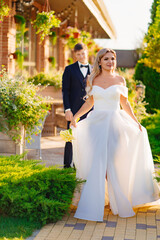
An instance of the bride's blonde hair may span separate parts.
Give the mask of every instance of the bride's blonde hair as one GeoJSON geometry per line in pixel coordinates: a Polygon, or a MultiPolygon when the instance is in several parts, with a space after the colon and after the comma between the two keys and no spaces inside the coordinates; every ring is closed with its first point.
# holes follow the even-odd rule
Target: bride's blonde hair
{"type": "Polygon", "coordinates": [[[88,76],[86,90],[85,88],[86,92],[86,96],[90,96],[89,95],[92,89],[92,85],[93,81],[102,71],[101,67],[100,66],[100,62],[103,57],[105,54],[110,52],[114,54],[112,55],[114,55],[116,59],[116,52],[112,49],[106,48],[104,48],[102,49],[98,52],[93,65],[93,69],[90,75],[88,76]]]}

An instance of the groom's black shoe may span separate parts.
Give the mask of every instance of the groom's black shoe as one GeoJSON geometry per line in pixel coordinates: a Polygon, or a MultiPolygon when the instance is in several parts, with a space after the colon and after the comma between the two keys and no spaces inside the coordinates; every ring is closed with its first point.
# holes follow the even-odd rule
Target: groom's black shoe
{"type": "Polygon", "coordinates": [[[75,165],[73,162],[73,167],[72,167],[69,165],[64,165],[64,168],[74,168],[72,169],[76,170],[75,165]]]}

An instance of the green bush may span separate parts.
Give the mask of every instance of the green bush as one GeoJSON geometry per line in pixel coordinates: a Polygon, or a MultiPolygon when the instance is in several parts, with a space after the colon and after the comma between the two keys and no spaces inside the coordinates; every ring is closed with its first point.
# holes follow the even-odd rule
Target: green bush
{"type": "Polygon", "coordinates": [[[142,82],[138,81],[133,78],[134,70],[132,70],[134,69],[118,68],[118,73],[125,78],[128,89],[128,98],[134,113],[139,122],[140,122],[148,115],[146,111],[146,105],[149,104],[145,102],[147,101],[144,101],[144,93],[142,96],[138,96],[138,94],[136,90],[136,85],[140,84],[143,85],[142,82]]]}
{"type": "Polygon", "coordinates": [[[28,78],[28,81],[34,83],[35,85],[39,85],[39,84],[44,86],[48,85],[53,86],[58,89],[62,87],[62,72],[58,71],[55,71],[51,74],[53,75],[46,74],[42,72],[37,74],[37,75],[28,78]]]}
{"type": "Polygon", "coordinates": [[[12,140],[18,142],[21,138],[19,131],[23,125],[24,127],[29,139],[31,135],[39,132],[39,127],[41,127],[40,119],[43,121],[50,107],[46,103],[47,98],[43,98],[37,94],[38,87],[31,83],[28,83],[25,79],[16,77],[17,78],[10,78],[4,66],[2,66],[2,71],[0,71],[0,131],[6,134],[12,138],[12,140]],[[38,129],[35,131],[35,127],[38,129]]]}
{"type": "Polygon", "coordinates": [[[155,113],[154,112],[153,108],[160,109],[160,73],[156,72],[157,71],[153,69],[146,66],[145,67],[143,63],[137,63],[135,70],[135,73],[134,78],[142,81],[143,83],[146,87],[145,97],[145,101],[149,103],[150,104],[146,106],[147,111],[151,113],[155,113]]]}
{"type": "Polygon", "coordinates": [[[32,220],[38,221],[43,224],[50,222],[55,222],[61,219],[62,217],[68,210],[72,200],[74,190],[76,186],[77,182],[74,170],[70,169],[59,169],[51,167],[47,168],[39,164],[38,165],[36,160],[21,160],[22,156],[16,155],[17,156],[5,157],[0,157],[0,212],[9,216],[16,217],[27,217],[29,220],[34,221],[32,220]]]}
{"type": "Polygon", "coordinates": [[[142,125],[146,127],[148,133],[149,139],[151,146],[152,152],[154,159],[155,162],[160,162],[160,110],[156,110],[157,113],[154,114],[149,116],[142,120],[142,125]]]}

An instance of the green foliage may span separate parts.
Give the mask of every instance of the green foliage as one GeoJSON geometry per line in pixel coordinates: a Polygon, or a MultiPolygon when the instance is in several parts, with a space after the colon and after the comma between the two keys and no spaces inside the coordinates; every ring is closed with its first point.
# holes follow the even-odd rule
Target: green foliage
{"type": "Polygon", "coordinates": [[[154,0],[152,4],[151,11],[150,9],[151,15],[151,21],[150,25],[152,25],[155,21],[156,15],[156,11],[158,4],[159,0],[154,0]]]}
{"type": "MultiPolygon", "coordinates": [[[[155,114],[151,115],[142,121],[142,125],[146,127],[148,133],[149,139],[151,146],[154,162],[160,164],[160,110],[156,110],[155,108],[155,114]]],[[[157,181],[160,182],[160,171],[157,171],[157,172],[159,176],[157,177],[156,178],[157,181]]]]}
{"type": "Polygon", "coordinates": [[[134,113],[136,117],[140,123],[147,115],[148,117],[147,111],[146,113],[146,108],[147,104],[144,100],[145,95],[143,94],[139,96],[137,91],[136,90],[136,85],[141,84],[145,89],[145,87],[142,83],[142,82],[138,80],[134,80],[133,76],[133,72],[132,70],[124,69],[120,69],[119,67],[118,72],[119,74],[125,78],[128,89],[128,98],[134,113]]]}
{"type": "Polygon", "coordinates": [[[134,78],[137,79],[141,80],[146,87],[145,96],[145,101],[149,103],[150,104],[146,106],[148,112],[153,113],[153,108],[160,109],[160,73],[156,72],[157,71],[153,69],[146,66],[142,63],[137,63],[135,70],[135,73],[134,78]]]}
{"type": "Polygon", "coordinates": [[[77,183],[75,172],[73,169],[59,169],[51,167],[47,168],[39,164],[39,166],[35,160],[21,160],[22,156],[16,155],[17,156],[5,157],[0,157],[0,205],[1,213],[9,216],[18,217],[26,217],[32,221],[40,222],[41,224],[45,224],[51,222],[55,222],[61,219],[63,215],[67,212],[72,201],[73,193],[77,183]]]}
{"type": "Polygon", "coordinates": [[[3,216],[0,216],[0,239],[3,240],[15,239],[16,237],[16,240],[22,240],[32,235],[33,231],[37,229],[40,229],[41,225],[40,223],[35,221],[31,221],[26,218],[19,218],[3,216]]]}
{"type": "Polygon", "coordinates": [[[9,15],[9,13],[10,9],[6,3],[2,0],[0,0],[0,22],[3,22],[4,17],[10,16],[9,15]]]}
{"type": "Polygon", "coordinates": [[[3,132],[11,137],[14,141],[18,141],[21,137],[19,133],[20,127],[23,125],[28,135],[33,135],[35,126],[37,126],[37,130],[36,133],[39,132],[38,128],[42,124],[38,121],[44,119],[49,109],[46,105],[45,99],[35,94],[39,88],[33,84],[28,82],[22,78],[9,78],[9,77],[4,67],[0,73],[0,132],[3,132]]]}
{"type": "Polygon", "coordinates": [[[54,32],[51,32],[50,36],[52,44],[55,45],[57,40],[57,37],[56,32],[52,31],[54,32]]]}
{"type": "Polygon", "coordinates": [[[42,12],[37,14],[36,19],[33,21],[30,22],[34,25],[32,26],[37,29],[36,34],[40,34],[40,42],[42,43],[43,39],[44,41],[45,36],[51,35],[53,33],[50,31],[52,27],[59,27],[61,21],[55,17],[54,12],[55,11],[45,12],[44,11],[42,12]]]}
{"type": "Polygon", "coordinates": [[[62,72],[60,71],[56,71],[56,70],[52,72],[52,75],[46,74],[42,72],[37,74],[37,75],[28,78],[28,81],[33,83],[33,84],[37,85],[39,84],[44,86],[48,85],[53,86],[58,89],[62,87],[62,72]]]}
{"type": "Polygon", "coordinates": [[[26,28],[26,21],[24,17],[20,15],[14,15],[16,26],[16,47],[19,48],[17,47],[21,48],[21,43],[24,38],[24,34],[29,30],[26,28]]]}
{"type": "Polygon", "coordinates": [[[148,133],[149,139],[151,146],[151,147],[155,162],[160,162],[160,110],[156,110],[155,108],[156,113],[152,115],[150,115],[144,119],[142,121],[142,125],[146,127],[148,133]]]}
{"type": "Polygon", "coordinates": [[[48,59],[52,66],[52,68],[55,68],[56,66],[56,61],[55,57],[52,56],[48,58],[48,59]]]}
{"type": "Polygon", "coordinates": [[[24,56],[20,50],[16,50],[15,54],[17,55],[17,59],[16,60],[18,64],[19,68],[19,69],[23,69],[24,56]]]}
{"type": "Polygon", "coordinates": [[[100,48],[91,37],[91,34],[88,32],[79,30],[78,28],[68,26],[65,30],[63,35],[60,36],[65,39],[64,41],[67,46],[71,49],[73,49],[76,44],[81,42],[88,46],[88,52],[89,56],[95,55],[100,49],[100,48]]]}
{"type": "Polygon", "coordinates": [[[144,50],[145,55],[146,53],[146,58],[142,59],[139,60],[139,62],[143,63],[147,66],[154,69],[158,72],[160,73],[160,0],[156,2],[156,14],[152,24],[150,26],[144,40],[147,44],[146,48],[144,50]]]}

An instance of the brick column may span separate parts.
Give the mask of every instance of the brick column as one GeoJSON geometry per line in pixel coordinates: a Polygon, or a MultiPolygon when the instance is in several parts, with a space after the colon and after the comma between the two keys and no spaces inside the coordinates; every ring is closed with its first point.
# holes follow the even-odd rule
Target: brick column
{"type": "MultiPolygon", "coordinates": [[[[15,72],[15,60],[11,57],[9,57],[10,54],[14,52],[15,52],[16,36],[16,28],[13,15],[13,10],[11,16],[7,17],[5,17],[3,22],[1,23],[0,28],[0,66],[4,64],[6,68],[11,75],[13,75],[15,72]]],[[[10,8],[11,8],[11,0],[6,0],[5,2],[7,3],[10,8]]]]}
{"type": "Polygon", "coordinates": [[[64,33],[63,30],[64,29],[67,27],[67,22],[61,26],[58,30],[58,37],[57,42],[58,40],[58,62],[57,60],[58,65],[58,69],[64,69],[65,65],[65,47],[63,41],[63,40],[60,36],[64,33]]]}
{"type": "Polygon", "coordinates": [[[45,39],[44,52],[45,52],[44,55],[44,72],[47,73],[48,73],[49,69],[49,60],[48,62],[49,54],[49,37],[46,37],[45,39]]]}
{"type": "Polygon", "coordinates": [[[40,37],[41,36],[37,35],[36,48],[37,48],[36,57],[37,61],[36,62],[36,68],[38,72],[44,71],[45,66],[44,65],[44,58],[45,54],[44,47],[44,42],[40,44],[39,41],[40,43],[40,37]]]}

